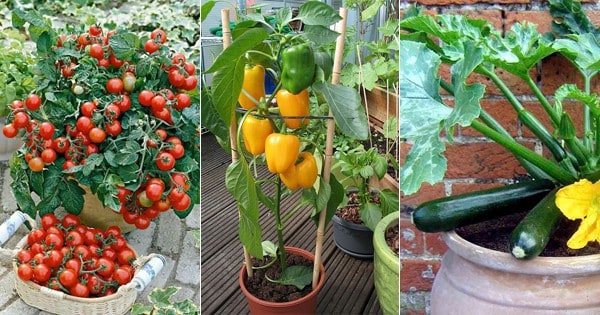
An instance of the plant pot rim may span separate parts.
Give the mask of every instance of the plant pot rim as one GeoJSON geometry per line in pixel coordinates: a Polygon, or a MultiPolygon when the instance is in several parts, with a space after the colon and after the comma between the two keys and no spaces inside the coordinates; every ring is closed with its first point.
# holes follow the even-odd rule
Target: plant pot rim
{"type": "Polygon", "coordinates": [[[362,231],[371,231],[370,229],[363,224],[359,224],[352,222],[350,222],[337,216],[338,215],[334,215],[332,219],[335,222],[347,228],[362,231]]]}
{"type": "MultiPolygon", "coordinates": [[[[299,299],[287,302],[271,302],[262,300],[256,297],[249,292],[245,286],[244,279],[247,278],[246,269],[246,265],[244,264],[241,269],[239,274],[238,281],[240,287],[242,291],[247,298],[255,303],[271,308],[284,308],[293,306],[301,303],[312,298],[320,292],[324,285],[325,277],[325,269],[322,262],[319,267],[320,272],[319,279],[318,283],[316,288],[312,290],[309,294],[299,299]]],[[[310,252],[300,248],[291,246],[285,246],[286,253],[289,252],[293,252],[301,255],[305,257],[314,262],[314,255],[310,252]]]]}
{"type": "Polygon", "coordinates": [[[488,249],[472,243],[459,236],[455,231],[443,232],[443,238],[449,249],[470,262],[490,268],[515,273],[525,274],[546,275],[585,274],[592,272],[600,272],[600,254],[580,256],[562,257],[538,257],[528,260],[521,260],[514,258],[511,254],[494,250],[488,249]]]}
{"type": "MultiPolygon", "coordinates": [[[[394,266],[398,266],[399,263],[399,256],[397,256],[387,244],[385,237],[385,233],[388,228],[394,225],[399,225],[399,211],[395,211],[382,218],[380,222],[376,226],[373,237],[374,241],[374,247],[378,246],[375,244],[381,244],[381,252],[378,252],[378,254],[382,254],[383,258],[388,261],[396,260],[398,263],[394,266]]],[[[398,272],[398,269],[395,270],[398,272]]]]}

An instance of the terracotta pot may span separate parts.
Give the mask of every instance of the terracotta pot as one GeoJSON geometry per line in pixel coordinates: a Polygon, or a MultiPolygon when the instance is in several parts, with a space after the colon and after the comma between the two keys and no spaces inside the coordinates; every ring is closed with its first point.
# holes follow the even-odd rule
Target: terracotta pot
{"type": "Polygon", "coordinates": [[[373,231],[372,231],[364,225],[346,221],[346,220],[340,218],[335,214],[332,219],[333,225],[333,232],[334,242],[338,248],[339,248],[344,252],[354,257],[368,259],[373,257],[374,250],[373,247],[373,231]]]}
{"type": "Polygon", "coordinates": [[[387,244],[385,237],[386,230],[391,227],[399,225],[399,212],[397,211],[387,215],[378,223],[374,232],[373,240],[374,252],[374,283],[379,303],[382,310],[385,315],[395,315],[399,314],[399,257],[390,248],[387,244]]]}
{"type": "Polygon", "coordinates": [[[562,314],[600,314],[600,285],[600,254],[575,257],[540,257],[524,261],[516,259],[509,254],[484,248],[473,244],[463,239],[454,232],[444,233],[444,239],[449,248],[443,258],[442,265],[434,281],[432,290],[431,307],[432,314],[562,314]]]}
{"type": "MultiPolygon", "coordinates": [[[[242,268],[239,274],[239,284],[241,289],[244,294],[249,305],[251,315],[252,314],[259,314],[263,315],[276,314],[315,314],[318,300],[318,294],[324,285],[325,275],[325,269],[323,263],[320,266],[320,272],[319,281],[316,288],[309,294],[299,299],[288,302],[282,302],[278,303],[265,301],[257,298],[250,293],[245,286],[245,282],[247,278],[246,268],[245,264],[242,268]]],[[[302,249],[291,247],[285,247],[287,253],[300,255],[314,262],[314,255],[311,253],[302,249]]]]}
{"type": "Polygon", "coordinates": [[[124,221],[122,215],[109,208],[103,206],[101,202],[96,195],[92,193],[90,189],[86,186],[80,186],[87,192],[84,196],[84,206],[79,216],[81,223],[87,226],[104,229],[110,226],[117,226],[121,229],[122,233],[130,232],[136,229],[135,225],[129,224],[124,221]]]}

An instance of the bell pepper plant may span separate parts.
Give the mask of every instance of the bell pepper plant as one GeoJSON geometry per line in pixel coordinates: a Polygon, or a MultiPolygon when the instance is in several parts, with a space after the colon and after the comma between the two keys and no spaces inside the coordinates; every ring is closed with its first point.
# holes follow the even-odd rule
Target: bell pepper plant
{"type": "MultiPolygon", "coordinates": [[[[570,0],[550,0],[550,13],[554,16],[553,34],[542,35],[536,30],[536,25],[524,22],[515,24],[503,35],[486,21],[469,19],[462,15],[439,15],[434,17],[423,14],[415,7],[407,11],[400,24],[403,30],[400,57],[401,62],[400,89],[401,104],[400,133],[403,139],[413,144],[401,169],[402,190],[406,195],[416,192],[423,182],[435,183],[442,180],[446,171],[445,143],[439,132],[445,130],[446,137],[451,141],[455,125],[469,126],[514,154],[534,180],[551,180],[560,190],[551,192],[550,201],[542,200],[529,214],[540,213],[524,220],[528,222],[526,228],[517,227],[511,238],[511,251],[516,258],[531,258],[542,252],[536,250],[534,255],[527,255],[519,240],[527,239],[531,243],[537,243],[542,250],[559,221],[552,212],[571,220],[582,219],[580,226],[566,245],[574,249],[583,248],[588,242],[600,240],[600,226],[597,214],[598,184],[600,177],[600,99],[592,91],[592,79],[597,75],[600,50],[596,29],[582,10],[580,3],[570,0]],[[521,144],[488,112],[479,104],[485,93],[485,86],[480,83],[470,83],[466,80],[474,73],[485,76],[499,88],[514,110],[523,127],[528,129],[539,139],[550,159],[521,144]],[[584,78],[582,88],[568,82],[557,88],[552,98],[542,91],[530,71],[551,54],[560,54],[570,61],[584,78]],[[527,108],[497,73],[495,69],[501,69],[523,81],[534,94],[540,110],[535,114],[527,108]],[[568,98],[577,102],[583,118],[581,126],[576,126],[564,103],[568,98]],[[438,69],[441,63],[450,65],[451,78],[438,78],[438,69]],[[454,97],[454,106],[447,106],[439,92],[440,87],[454,97]],[[543,115],[549,122],[551,130],[540,122],[543,115]],[[535,226],[543,227],[534,232],[535,226]],[[534,225],[532,219],[538,218],[534,225]]],[[[461,205],[453,204],[455,211],[461,205]]]]}
{"type": "Polygon", "coordinates": [[[199,201],[199,118],[196,67],[183,53],[169,49],[168,34],[159,28],[140,34],[131,33],[124,29],[112,29],[98,25],[68,25],[63,29],[54,29],[50,21],[35,11],[23,11],[15,8],[12,21],[16,29],[26,28],[36,45],[35,54],[40,58],[36,66],[40,73],[38,86],[24,99],[13,101],[3,132],[7,137],[19,137],[25,142],[9,161],[13,181],[11,186],[20,209],[33,217],[53,212],[58,207],[64,207],[69,213],[78,215],[84,207],[83,186],[88,187],[105,206],[123,215],[124,221],[144,230],[162,212],[172,209],[180,217],[185,217],[199,201]],[[33,193],[40,198],[34,202],[33,193]]]}
{"type": "Polygon", "coordinates": [[[211,86],[202,90],[202,125],[211,131],[227,151],[236,148],[237,159],[233,158],[226,172],[225,185],[237,202],[239,213],[239,238],[249,255],[263,259],[262,229],[259,220],[259,204],[263,204],[275,216],[277,235],[277,258],[283,270],[281,278],[272,281],[304,287],[311,282],[312,268],[301,268],[300,274],[310,275],[289,277],[289,273],[297,272],[298,268],[287,268],[283,233],[285,224],[292,215],[306,206],[313,206],[312,217],[316,219],[321,211],[326,211],[329,220],[345,195],[343,189],[333,176],[328,183],[323,178],[324,141],[315,140],[319,134],[324,135],[327,118],[333,118],[341,131],[354,138],[366,139],[368,134],[366,117],[356,90],[327,82],[325,73],[331,70],[331,55],[320,50],[319,63],[315,63],[315,53],[322,48],[331,46],[339,34],[327,28],[341,18],[329,5],[316,1],[308,1],[300,6],[297,17],[292,17],[291,8],[283,8],[277,12],[275,25],[270,24],[260,13],[241,17],[242,22],[236,24],[234,40],[215,60],[206,73],[214,73],[211,86]],[[292,209],[282,209],[282,199],[294,193],[302,193],[302,200],[292,209]],[[265,74],[277,83],[274,93],[265,96],[264,82],[265,74]],[[304,31],[290,33],[286,31],[288,23],[301,20],[305,26],[304,31]],[[266,176],[258,176],[257,167],[266,167],[269,171],[266,176]],[[331,109],[334,117],[324,116],[322,108],[331,109]],[[267,185],[274,186],[274,190],[266,190],[267,185]],[[289,282],[284,279],[305,279],[289,282]],[[264,191],[275,191],[269,195],[264,191]]]}

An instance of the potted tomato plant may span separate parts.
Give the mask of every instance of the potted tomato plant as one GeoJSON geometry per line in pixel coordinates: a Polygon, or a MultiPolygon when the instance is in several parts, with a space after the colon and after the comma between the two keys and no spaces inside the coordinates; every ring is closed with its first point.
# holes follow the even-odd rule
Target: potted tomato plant
{"type": "Polygon", "coordinates": [[[151,32],[136,34],[123,29],[118,30],[103,28],[99,25],[69,25],[63,29],[54,29],[49,21],[35,11],[24,11],[16,9],[13,15],[13,26],[18,29],[26,26],[32,39],[36,42],[37,68],[41,72],[39,85],[25,98],[11,103],[11,111],[8,116],[10,135],[23,139],[24,144],[12,157],[10,163],[13,193],[21,210],[33,217],[53,212],[57,207],[64,207],[69,213],[79,215],[83,223],[104,228],[119,222],[124,231],[135,228],[144,229],[162,212],[173,209],[179,217],[187,217],[194,204],[199,203],[199,120],[196,69],[183,53],[169,50],[167,33],[158,28],[151,32]],[[34,202],[33,194],[40,198],[34,202]]]}
{"type": "Polygon", "coordinates": [[[315,57],[315,47],[331,44],[339,35],[327,27],[340,20],[340,16],[328,5],[317,1],[308,1],[299,7],[298,15],[293,18],[291,8],[283,8],[276,13],[275,25],[270,24],[261,14],[248,15],[247,20],[237,24],[233,41],[216,59],[207,72],[214,73],[211,86],[203,91],[203,124],[219,138],[225,149],[232,152],[232,162],[226,173],[225,184],[238,205],[240,224],[239,237],[248,255],[239,275],[240,286],[245,294],[252,313],[314,313],[316,309],[317,295],[324,282],[324,267],[322,263],[313,268],[315,258],[311,253],[301,249],[285,246],[284,235],[286,221],[305,204],[314,207],[313,217],[325,212],[330,218],[343,196],[343,190],[334,178],[327,181],[318,161],[323,161],[324,149],[318,142],[311,141],[314,132],[323,134],[329,116],[311,115],[317,112],[319,106],[310,100],[310,94],[326,101],[322,104],[333,111],[333,118],[343,132],[360,139],[367,139],[367,117],[360,105],[357,90],[326,82],[325,71],[332,64],[315,57]],[[260,203],[275,217],[277,241],[274,246],[262,241],[263,232],[259,220],[260,203]],[[258,292],[274,283],[282,284],[294,293],[269,301],[258,292]],[[303,197],[297,207],[282,207],[282,200],[292,194],[301,192],[303,197]],[[272,94],[266,96],[264,82],[265,72],[278,83],[272,94]],[[293,21],[303,21],[304,32],[286,33],[286,26],[293,21]],[[263,272],[255,269],[273,266],[274,271],[264,276],[263,272]]]}

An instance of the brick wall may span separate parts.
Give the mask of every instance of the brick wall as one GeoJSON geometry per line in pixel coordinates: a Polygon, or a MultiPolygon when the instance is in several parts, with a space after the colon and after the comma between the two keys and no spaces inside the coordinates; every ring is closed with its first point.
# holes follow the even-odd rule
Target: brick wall
{"type": "MultiPolygon", "coordinates": [[[[504,185],[527,175],[525,171],[511,154],[499,145],[484,140],[478,132],[470,128],[457,128],[454,135],[454,145],[448,145],[445,154],[448,160],[448,169],[444,182],[433,185],[425,184],[418,193],[408,196],[401,196],[401,214],[400,219],[401,235],[400,252],[401,270],[400,281],[402,314],[424,314],[428,312],[429,292],[446,247],[439,234],[422,233],[414,227],[410,221],[410,213],[415,206],[431,199],[504,185]]],[[[428,14],[453,13],[465,14],[472,18],[481,18],[490,21],[498,29],[506,31],[516,22],[525,20],[538,24],[538,31],[543,33],[551,30],[551,20],[546,1],[526,0],[482,0],[419,0],[418,2],[428,14]]],[[[474,76],[469,80],[486,84],[486,95],[481,103],[483,108],[495,117],[519,142],[541,154],[548,155],[547,150],[533,137],[531,132],[521,125],[510,105],[490,80],[481,76],[474,76]]],[[[545,95],[552,95],[555,89],[567,81],[574,83],[583,89],[583,80],[569,61],[560,56],[553,55],[545,59],[538,67],[533,69],[531,74],[545,95]]],[[[503,71],[496,72],[520,99],[526,108],[541,118],[546,116],[527,85],[519,79],[503,71]]],[[[583,4],[588,16],[597,28],[600,24],[600,12],[594,1],[588,1],[583,4]]],[[[565,106],[572,116],[575,125],[581,126],[581,109],[571,102],[565,106]]],[[[401,162],[410,149],[410,143],[403,143],[401,147],[401,162]]],[[[441,66],[440,77],[449,80],[449,67],[441,66]]],[[[595,93],[600,92],[600,85],[597,80],[591,84],[595,93]]],[[[452,99],[445,95],[448,104],[452,104],[452,99]]],[[[550,129],[548,120],[542,122],[550,129]]]]}

